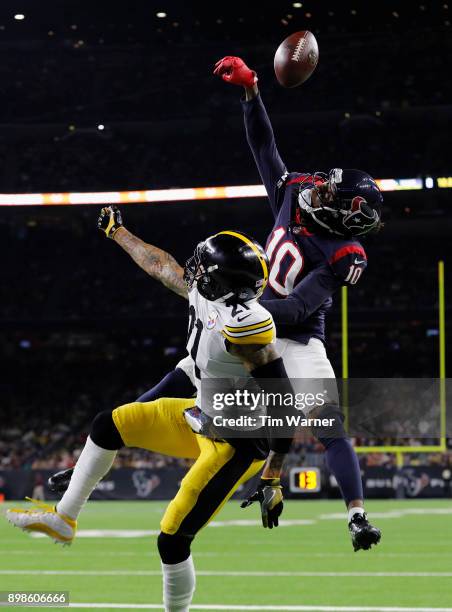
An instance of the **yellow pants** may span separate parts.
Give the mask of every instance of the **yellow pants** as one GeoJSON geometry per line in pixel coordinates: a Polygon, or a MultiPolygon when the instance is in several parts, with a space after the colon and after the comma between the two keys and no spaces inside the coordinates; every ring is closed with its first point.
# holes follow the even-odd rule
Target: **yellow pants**
{"type": "Polygon", "coordinates": [[[186,421],[183,414],[184,410],[194,406],[195,399],[182,399],[162,398],[148,403],[133,403],[121,406],[113,411],[113,420],[126,446],[145,449],[174,457],[191,458],[196,460],[183,479],[178,492],[167,508],[161,522],[161,528],[164,533],[182,535],[192,537],[214,517],[239,486],[258,473],[265,462],[237,450],[227,442],[215,441],[194,433],[186,421]]]}

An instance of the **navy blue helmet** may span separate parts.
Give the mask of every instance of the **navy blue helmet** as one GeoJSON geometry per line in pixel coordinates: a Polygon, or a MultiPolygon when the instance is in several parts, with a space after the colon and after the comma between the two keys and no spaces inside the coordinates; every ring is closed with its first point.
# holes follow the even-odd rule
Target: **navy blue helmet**
{"type": "Polygon", "coordinates": [[[378,229],[381,224],[381,208],[383,197],[377,184],[371,176],[361,170],[333,168],[328,174],[322,173],[315,173],[311,184],[305,183],[300,187],[299,200],[302,216],[314,227],[321,228],[330,233],[348,237],[365,235],[378,229]],[[321,203],[319,207],[312,207],[311,202],[311,191],[310,187],[315,189],[321,203]],[[325,196],[325,188],[326,184],[328,188],[325,196]]]}

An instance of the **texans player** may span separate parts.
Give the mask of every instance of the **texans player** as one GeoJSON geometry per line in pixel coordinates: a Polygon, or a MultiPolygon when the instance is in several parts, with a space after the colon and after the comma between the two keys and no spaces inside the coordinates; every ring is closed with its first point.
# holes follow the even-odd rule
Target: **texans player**
{"type": "MultiPolygon", "coordinates": [[[[228,56],[217,62],[214,73],[226,82],[245,87],[245,97],[242,101],[247,138],[268,195],[275,222],[265,248],[270,262],[269,281],[260,301],[272,315],[277,327],[277,348],[283,359],[287,373],[293,379],[334,379],[334,372],[325,350],[325,317],[332,304],[332,294],[344,284],[352,286],[358,282],[367,264],[366,253],[356,237],[379,231],[382,196],[374,180],[367,174],[359,170],[333,169],[328,174],[289,172],[281,159],[275,143],[272,127],[257,87],[257,76],[240,58],[228,56]]],[[[380,540],[381,532],[368,523],[364,510],[362,483],[358,459],[345,433],[333,438],[330,431],[315,430],[314,434],[325,447],[327,465],[336,478],[348,510],[348,524],[354,549],[368,549],[380,540]]],[[[196,391],[192,356],[184,359],[154,387],[137,399],[143,403],[161,397],[191,397],[196,391]]],[[[71,469],[54,476],[53,485],[63,491],[70,479],[71,469]]],[[[103,228],[108,237],[118,240],[118,236],[103,228]]]]}
{"type": "MultiPolygon", "coordinates": [[[[325,350],[325,317],[332,304],[332,294],[344,284],[352,286],[358,282],[367,265],[366,253],[357,238],[380,229],[382,196],[377,184],[367,173],[357,170],[334,168],[328,174],[289,172],[279,154],[270,121],[258,90],[256,72],[248,68],[241,58],[228,56],[216,62],[214,73],[228,83],[245,87],[245,96],[242,102],[247,139],[266,190],[274,218],[274,227],[267,241],[266,250],[270,263],[269,282],[260,303],[272,314],[278,330],[278,350],[283,358],[288,375],[293,379],[302,378],[321,379],[335,377],[325,350]]],[[[368,523],[363,505],[363,491],[358,459],[346,435],[330,438],[327,432],[313,431],[325,448],[327,465],[337,480],[348,509],[349,528],[355,550],[369,548],[380,540],[381,532],[368,523]]]]}
{"type": "MultiPolygon", "coordinates": [[[[143,269],[189,302],[190,325],[187,346],[195,362],[197,395],[196,399],[164,398],[145,403],[136,402],[101,412],[94,419],[88,439],[75,467],[67,490],[55,508],[36,502],[39,508],[30,510],[12,509],[7,511],[7,520],[26,531],[44,533],[59,543],[71,543],[75,536],[78,516],[96,485],[111,468],[117,452],[122,446],[137,447],[177,457],[191,458],[195,461],[183,479],[176,495],[165,510],[157,543],[162,562],[165,611],[170,612],[188,612],[195,587],[195,574],[190,545],[201,528],[210,521],[241,484],[262,471],[261,481],[256,491],[244,504],[260,503],[263,527],[275,528],[283,508],[280,474],[284,457],[290,447],[291,439],[278,436],[275,428],[259,428],[256,438],[237,437],[237,430],[225,440],[214,426],[215,412],[208,399],[203,399],[201,380],[221,377],[231,380],[256,378],[262,390],[271,393],[276,389],[267,379],[278,379],[281,393],[292,392],[283,363],[275,349],[275,328],[271,315],[257,302],[268,280],[268,260],[261,246],[248,236],[236,231],[223,231],[201,243],[183,268],[167,253],[142,241],[123,227],[119,211],[110,209],[101,216],[100,222],[108,233],[117,234],[116,240],[143,269]]],[[[247,414],[255,414],[250,407],[247,414]]]]}

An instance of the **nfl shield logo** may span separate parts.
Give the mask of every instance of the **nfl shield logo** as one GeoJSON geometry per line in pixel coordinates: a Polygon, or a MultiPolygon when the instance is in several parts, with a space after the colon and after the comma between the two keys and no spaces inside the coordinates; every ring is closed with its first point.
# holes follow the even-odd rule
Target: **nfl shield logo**
{"type": "Polygon", "coordinates": [[[216,312],[212,312],[210,313],[209,313],[207,322],[206,327],[209,330],[213,329],[215,327],[216,321],[218,317],[218,313],[216,312]]]}

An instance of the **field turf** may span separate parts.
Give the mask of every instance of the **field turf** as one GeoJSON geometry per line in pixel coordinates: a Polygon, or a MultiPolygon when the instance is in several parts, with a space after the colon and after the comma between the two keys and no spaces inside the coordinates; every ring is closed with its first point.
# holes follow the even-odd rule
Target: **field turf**
{"type": "MultiPolygon", "coordinates": [[[[294,501],[286,503],[283,525],[271,531],[260,528],[257,506],[242,511],[237,501],[228,503],[211,527],[204,529],[192,547],[198,575],[193,610],[327,610],[344,612],[366,610],[452,610],[452,502],[441,500],[423,501],[374,501],[367,504],[372,521],[383,530],[382,543],[370,551],[353,552],[346,527],[343,504],[338,501],[294,501]]],[[[89,502],[79,522],[80,536],[71,547],[62,548],[46,538],[33,538],[8,524],[4,517],[0,516],[0,591],[19,590],[36,591],[69,590],[72,605],[87,608],[96,603],[103,610],[128,609],[161,609],[161,583],[159,558],[156,549],[156,534],[165,502],[132,502],[89,502]],[[105,535],[101,530],[113,530],[105,535]]]]}

